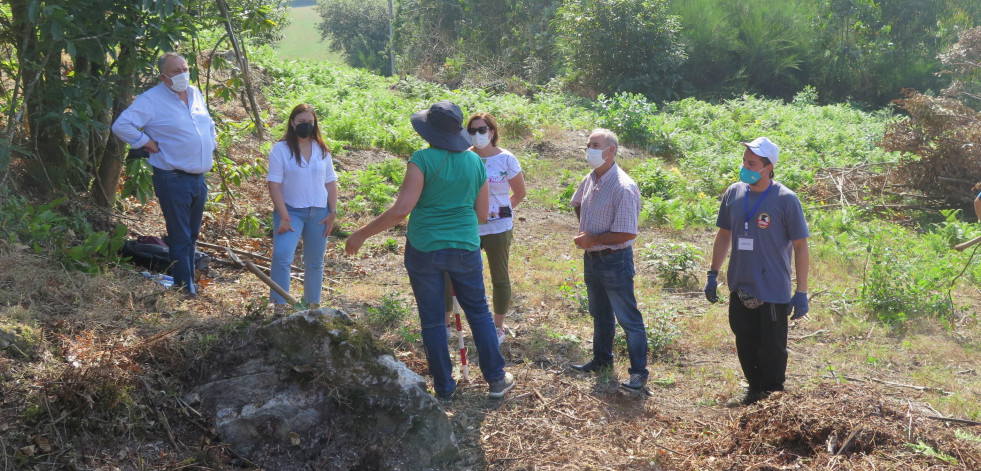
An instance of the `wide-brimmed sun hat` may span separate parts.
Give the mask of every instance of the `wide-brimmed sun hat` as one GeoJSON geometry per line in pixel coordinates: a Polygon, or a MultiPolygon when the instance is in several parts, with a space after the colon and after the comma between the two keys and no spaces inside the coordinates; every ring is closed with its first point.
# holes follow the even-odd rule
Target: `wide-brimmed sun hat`
{"type": "Polygon", "coordinates": [[[422,110],[411,115],[410,120],[415,131],[433,147],[459,152],[466,150],[472,146],[471,138],[462,125],[463,121],[463,115],[460,107],[449,101],[444,100],[434,104],[427,110],[422,110]]]}

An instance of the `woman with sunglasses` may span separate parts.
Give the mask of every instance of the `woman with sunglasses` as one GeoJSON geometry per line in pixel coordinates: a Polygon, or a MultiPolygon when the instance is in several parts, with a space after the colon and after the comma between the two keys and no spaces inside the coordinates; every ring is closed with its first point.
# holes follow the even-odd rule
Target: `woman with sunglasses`
{"type": "MultiPolygon", "coordinates": [[[[513,223],[512,210],[520,204],[526,195],[526,190],[521,167],[515,156],[508,150],[498,147],[499,131],[497,120],[490,113],[483,112],[472,115],[468,120],[467,129],[473,141],[472,151],[478,154],[486,167],[490,200],[487,223],[479,226],[480,246],[486,253],[491,276],[494,319],[499,345],[505,340],[504,320],[511,303],[511,285],[508,268],[510,247],[513,236],[513,223]]],[[[447,312],[446,319],[448,333],[455,330],[454,323],[450,320],[451,312],[447,312]]],[[[452,306],[452,295],[448,289],[444,296],[448,306],[452,306]]]]}
{"type": "MultiPolygon", "coordinates": [[[[290,286],[290,269],[299,241],[303,239],[304,283],[303,300],[313,306],[318,306],[321,300],[324,258],[327,240],[335,219],[337,204],[337,178],[333,168],[330,151],[322,137],[316,115],[311,105],[299,104],[291,111],[284,137],[274,144],[270,152],[267,179],[270,196],[275,208],[273,218],[274,228],[271,279],[289,293],[290,286]]],[[[285,308],[286,300],[272,290],[269,297],[278,313],[285,308]]]]}

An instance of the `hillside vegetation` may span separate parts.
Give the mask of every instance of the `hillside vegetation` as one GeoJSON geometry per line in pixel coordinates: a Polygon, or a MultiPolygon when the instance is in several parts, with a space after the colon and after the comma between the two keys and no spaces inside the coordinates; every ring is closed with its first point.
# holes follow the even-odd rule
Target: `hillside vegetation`
{"type": "Polygon", "coordinates": [[[812,0],[514,0],[508,2],[419,0],[394,1],[394,35],[390,35],[389,1],[319,0],[320,28],[349,64],[390,74],[389,53],[395,53],[395,71],[430,78],[455,88],[462,85],[519,92],[560,87],[582,95],[638,93],[659,101],[691,97],[717,100],[748,93],[789,100],[807,85],[817,89],[825,103],[852,101],[871,107],[885,106],[906,88],[936,92],[947,86],[937,55],[956,41],[959,34],[981,24],[981,7],[973,0],[832,1],[812,0]]]}
{"type": "MultiPolygon", "coordinates": [[[[343,235],[385,209],[394,198],[409,154],[424,144],[409,125],[408,115],[440,99],[454,100],[467,112],[489,111],[500,118],[505,146],[515,152],[524,167],[530,196],[518,210],[512,260],[515,301],[502,351],[519,384],[505,401],[488,401],[480,379],[462,385],[461,396],[446,407],[463,453],[448,469],[773,469],[781,467],[857,469],[977,469],[981,464],[981,436],[976,429],[929,418],[942,416],[981,421],[981,385],[976,368],[981,357],[979,266],[973,251],[955,252],[950,247],[981,232],[961,211],[923,208],[892,175],[901,157],[878,147],[887,127],[900,118],[888,111],[866,112],[847,105],[818,105],[814,92],[800,93],[790,102],[745,95],[716,104],[690,99],[656,105],[635,94],[588,100],[553,91],[526,96],[464,88],[452,90],[413,78],[387,78],[337,64],[276,60],[268,50],[253,58],[263,69],[264,111],[276,137],[291,106],[306,101],[317,109],[340,176],[340,226],[328,249],[326,303],[351,313],[417,372],[425,373],[425,357],[401,259],[404,225],[371,239],[358,258],[342,256],[343,235]],[[788,392],[749,408],[727,409],[722,404],[740,392],[740,373],[723,305],[708,305],[701,292],[720,191],[737,178],[741,141],[765,134],[782,146],[777,179],[801,194],[812,235],[811,315],[793,324],[788,392]],[[589,129],[599,126],[614,128],[625,141],[619,160],[643,189],[643,224],[637,242],[637,294],[648,326],[652,378],[649,396],[628,395],[616,387],[627,365],[599,377],[572,375],[567,367],[588,358],[592,328],[586,308],[580,254],[571,241],[577,226],[567,203],[575,184],[588,172],[581,151],[589,129]]],[[[0,463],[7,469],[228,469],[242,464],[183,400],[203,380],[224,367],[199,360],[231,346],[241,333],[273,319],[264,284],[230,264],[220,251],[198,300],[185,300],[145,278],[114,253],[124,233],[162,235],[163,217],[139,182],[146,168],[128,168],[131,188],[117,212],[100,217],[72,199],[43,204],[10,192],[0,199],[0,463]]],[[[223,167],[209,176],[213,197],[201,232],[204,241],[269,256],[271,218],[263,165],[271,140],[256,142],[241,108],[215,101],[214,110],[221,118],[223,167]]],[[[624,359],[625,342],[618,336],[618,358],[624,359]]]]}

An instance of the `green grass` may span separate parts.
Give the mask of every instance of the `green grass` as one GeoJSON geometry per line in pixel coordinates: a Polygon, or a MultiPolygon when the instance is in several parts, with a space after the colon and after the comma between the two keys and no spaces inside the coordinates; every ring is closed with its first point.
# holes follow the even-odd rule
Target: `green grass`
{"type": "Polygon", "coordinates": [[[291,22],[284,32],[284,37],[275,50],[280,59],[301,59],[324,60],[342,62],[343,58],[340,51],[331,50],[330,45],[322,40],[317,25],[320,21],[320,17],[314,6],[304,6],[291,8],[291,22]]]}

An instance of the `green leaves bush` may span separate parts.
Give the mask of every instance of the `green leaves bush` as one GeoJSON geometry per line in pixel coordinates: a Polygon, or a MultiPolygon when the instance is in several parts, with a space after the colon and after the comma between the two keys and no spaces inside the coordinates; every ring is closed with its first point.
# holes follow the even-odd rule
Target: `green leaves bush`
{"type": "Polygon", "coordinates": [[[697,287],[703,270],[703,252],[691,243],[669,243],[661,244],[651,242],[640,253],[641,259],[651,266],[655,271],[657,276],[666,288],[675,288],[688,289],[697,287]]]}
{"type": "Polygon", "coordinates": [[[338,171],[339,183],[343,188],[355,188],[355,197],[341,203],[345,214],[364,214],[379,215],[386,209],[394,199],[401,185],[405,171],[405,163],[394,159],[389,159],[383,162],[369,165],[366,169],[353,172],[338,171]]]}
{"type": "Polygon", "coordinates": [[[343,50],[346,62],[353,67],[363,67],[387,75],[391,75],[390,61],[386,53],[389,40],[389,23],[387,3],[382,0],[355,1],[343,0],[319,0],[316,9],[321,18],[318,28],[321,32],[322,38],[330,40],[331,49],[343,50]]]}
{"type": "MultiPolygon", "coordinates": [[[[655,310],[644,318],[646,337],[650,356],[657,356],[665,353],[681,334],[680,330],[676,322],[678,315],[670,310],[655,310]]],[[[614,338],[614,346],[619,356],[628,357],[627,349],[626,336],[623,330],[618,328],[614,338]]]]}
{"type": "Polygon", "coordinates": [[[282,120],[297,103],[309,103],[316,109],[322,130],[335,153],[343,148],[362,149],[378,148],[407,158],[413,151],[429,146],[413,131],[408,116],[422,109],[426,109],[434,102],[447,99],[459,104],[466,116],[478,111],[490,112],[499,120],[503,142],[531,135],[533,131],[549,126],[564,129],[580,129],[594,126],[598,122],[594,113],[585,108],[582,98],[558,93],[542,93],[531,98],[511,94],[493,95],[477,89],[451,90],[410,77],[404,79],[386,78],[338,64],[327,64],[308,61],[281,61],[258,53],[256,61],[265,64],[274,81],[265,92],[282,120]]]}
{"type": "Polygon", "coordinates": [[[58,210],[67,200],[63,198],[48,203],[34,206],[24,197],[6,194],[0,190],[0,235],[10,243],[29,245],[37,254],[48,254],[62,261],[69,268],[96,274],[120,261],[118,252],[124,241],[128,227],[118,223],[111,232],[94,230],[83,214],[67,215],[58,210]]]}
{"type": "Polygon", "coordinates": [[[680,24],[677,17],[668,14],[665,0],[578,0],[563,3],[556,15],[556,42],[567,65],[567,79],[587,94],[627,92],[640,93],[654,100],[672,99],[674,86],[682,79],[679,70],[685,59],[684,48],[679,39],[680,24]]]}
{"type": "Polygon", "coordinates": [[[965,269],[969,282],[977,283],[980,268],[977,264],[968,265],[971,255],[950,250],[952,244],[975,234],[977,229],[957,219],[958,211],[944,212],[942,222],[928,225],[925,232],[919,235],[907,228],[885,221],[876,220],[859,211],[850,209],[843,211],[807,211],[811,224],[814,253],[827,263],[842,263],[846,271],[861,276],[862,283],[853,301],[864,307],[871,317],[889,325],[900,326],[912,319],[927,317],[947,318],[956,313],[956,306],[952,297],[952,290],[960,272],[965,269]]]}

